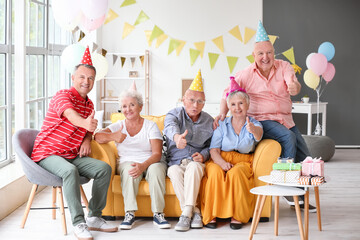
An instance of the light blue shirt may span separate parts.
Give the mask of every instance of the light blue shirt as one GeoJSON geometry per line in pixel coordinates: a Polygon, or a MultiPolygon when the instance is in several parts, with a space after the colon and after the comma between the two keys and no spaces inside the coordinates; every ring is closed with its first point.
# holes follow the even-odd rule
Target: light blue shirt
{"type": "MultiPolygon", "coordinates": [[[[210,149],[214,148],[218,148],[223,151],[236,151],[240,153],[249,153],[254,151],[256,146],[259,141],[256,140],[253,134],[248,132],[246,128],[247,123],[246,121],[244,125],[241,130],[239,135],[236,134],[231,122],[232,117],[227,117],[223,121],[219,121],[219,127],[214,131],[213,136],[211,142],[210,149]]],[[[260,126],[262,129],[262,124],[258,121],[251,117],[249,117],[250,121],[256,126],[260,126]]]]}

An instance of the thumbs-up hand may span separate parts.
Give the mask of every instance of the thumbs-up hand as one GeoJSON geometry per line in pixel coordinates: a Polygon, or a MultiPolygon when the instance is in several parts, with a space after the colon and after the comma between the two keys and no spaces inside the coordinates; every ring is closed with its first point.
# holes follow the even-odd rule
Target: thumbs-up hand
{"type": "Polygon", "coordinates": [[[121,125],[120,129],[117,131],[113,133],[114,139],[114,141],[118,143],[122,143],[125,139],[127,136],[127,135],[122,133],[123,125],[121,125]]]}
{"type": "Polygon", "coordinates": [[[96,130],[98,122],[95,118],[94,120],[95,111],[93,109],[91,113],[85,120],[84,129],[85,127],[85,129],[90,132],[94,132],[96,130]]]}
{"type": "Polygon", "coordinates": [[[188,133],[188,132],[187,128],[182,134],[178,134],[174,135],[174,139],[176,144],[176,147],[180,149],[184,149],[186,147],[187,143],[186,138],[185,138],[188,133]]]}
{"type": "Polygon", "coordinates": [[[289,94],[292,96],[297,95],[299,93],[301,85],[296,81],[294,79],[290,79],[292,80],[288,83],[287,82],[288,90],[289,94]]]}
{"type": "Polygon", "coordinates": [[[246,120],[247,123],[246,128],[248,132],[253,134],[255,133],[255,129],[256,129],[254,124],[252,122],[251,123],[249,118],[247,115],[246,120]]]}

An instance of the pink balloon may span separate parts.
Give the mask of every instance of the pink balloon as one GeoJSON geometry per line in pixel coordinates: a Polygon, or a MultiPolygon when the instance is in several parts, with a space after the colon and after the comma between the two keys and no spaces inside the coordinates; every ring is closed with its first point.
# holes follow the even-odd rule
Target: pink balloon
{"type": "Polygon", "coordinates": [[[334,77],[335,73],[335,68],[333,64],[328,62],[327,67],[325,71],[322,75],[322,76],[327,83],[331,81],[334,77]]]}
{"type": "Polygon", "coordinates": [[[91,31],[96,29],[100,27],[104,22],[105,20],[106,14],[101,17],[96,19],[89,19],[85,16],[84,15],[82,16],[81,27],[82,28],[86,29],[87,31],[91,31]]]}
{"type": "Polygon", "coordinates": [[[320,53],[315,53],[315,54],[311,56],[310,63],[310,68],[315,74],[320,75],[324,73],[327,67],[327,60],[326,56],[320,53]]]}
{"type": "Polygon", "coordinates": [[[80,2],[81,10],[86,17],[90,19],[97,19],[101,17],[107,13],[108,5],[108,0],[80,0],[80,2]]]}

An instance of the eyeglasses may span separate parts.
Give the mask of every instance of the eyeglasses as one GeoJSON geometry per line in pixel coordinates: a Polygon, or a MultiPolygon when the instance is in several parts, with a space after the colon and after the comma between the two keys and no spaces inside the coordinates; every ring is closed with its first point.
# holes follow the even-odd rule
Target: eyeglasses
{"type": "Polygon", "coordinates": [[[197,103],[199,105],[204,105],[205,104],[205,100],[201,100],[201,99],[196,100],[191,98],[187,98],[188,101],[192,104],[197,103]]]}

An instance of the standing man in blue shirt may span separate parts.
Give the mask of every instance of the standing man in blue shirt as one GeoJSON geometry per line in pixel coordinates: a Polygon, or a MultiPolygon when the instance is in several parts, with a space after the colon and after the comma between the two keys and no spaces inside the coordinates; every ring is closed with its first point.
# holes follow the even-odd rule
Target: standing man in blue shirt
{"type": "Polygon", "coordinates": [[[168,175],[172,183],[182,211],[179,221],[175,227],[176,231],[187,231],[191,228],[202,228],[203,224],[199,208],[196,206],[201,180],[204,174],[205,163],[210,157],[209,148],[213,131],[212,127],[213,119],[208,113],[202,111],[205,103],[205,95],[203,89],[202,79],[200,69],[197,75],[183,97],[183,101],[184,107],[178,107],[168,112],[164,122],[164,135],[166,135],[168,170],[168,175]]]}

